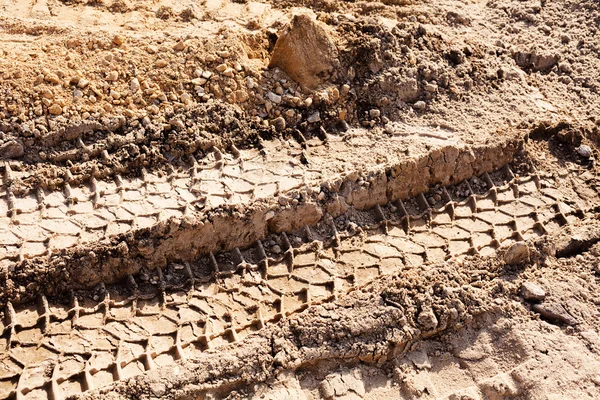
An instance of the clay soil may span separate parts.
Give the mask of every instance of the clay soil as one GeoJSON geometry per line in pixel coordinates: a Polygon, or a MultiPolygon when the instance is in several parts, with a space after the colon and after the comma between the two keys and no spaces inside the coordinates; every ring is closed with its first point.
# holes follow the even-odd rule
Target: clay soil
{"type": "Polygon", "coordinates": [[[383,0],[377,1],[293,0],[0,0],[0,399],[451,399],[599,399],[600,391],[600,167],[600,3],[594,0],[383,0]]]}

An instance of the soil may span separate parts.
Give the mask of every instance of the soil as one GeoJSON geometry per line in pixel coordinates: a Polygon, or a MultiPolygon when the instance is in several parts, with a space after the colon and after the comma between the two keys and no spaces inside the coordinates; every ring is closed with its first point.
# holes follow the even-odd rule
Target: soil
{"type": "Polygon", "coordinates": [[[258,1],[0,0],[0,399],[109,398],[310,399],[600,399],[600,205],[597,157],[600,138],[600,7],[595,0],[385,1],[258,1]]]}

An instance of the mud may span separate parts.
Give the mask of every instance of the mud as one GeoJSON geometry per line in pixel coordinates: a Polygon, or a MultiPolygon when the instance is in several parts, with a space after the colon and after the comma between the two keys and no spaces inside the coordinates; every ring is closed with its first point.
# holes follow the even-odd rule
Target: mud
{"type": "Polygon", "coordinates": [[[596,398],[600,397],[598,310],[598,142],[600,127],[598,28],[600,10],[594,1],[515,1],[470,2],[364,1],[265,2],[218,0],[173,2],[0,0],[0,320],[0,399],[106,398],[309,399],[421,399],[596,398]]]}

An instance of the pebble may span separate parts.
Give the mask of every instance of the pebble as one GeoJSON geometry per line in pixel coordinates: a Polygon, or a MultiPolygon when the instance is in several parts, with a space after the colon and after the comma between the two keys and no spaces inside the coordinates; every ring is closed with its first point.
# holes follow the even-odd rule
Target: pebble
{"type": "Polygon", "coordinates": [[[140,84],[138,79],[137,78],[133,78],[130,83],[130,88],[132,93],[136,93],[140,88],[140,84]]]}
{"type": "Polygon", "coordinates": [[[541,287],[536,284],[532,282],[527,281],[522,284],[520,289],[521,295],[524,300],[531,302],[538,302],[543,301],[546,295],[545,291],[541,287]]]}
{"type": "Polygon", "coordinates": [[[280,116],[281,117],[275,118],[275,119],[271,121],[271,125],[275,127],[275,129],[279,132],[283,131],[286,127],[286,122],[284,118],[280,116]]]}
{"type": "Polygon", "coordinates": [[[109,81],[113,82],[118,80],[119,75],[117,71],[111,71],[107,73],[106,78],[109,81]]]}
{"type": "Polygon", "coordinates": [[[44,78],[46,82],[56,85],[57,84],[61,81],[60,80],[57,74],[51,73],[49,74],[47,74],[44,78]]]}
{"type": "Polygon", "coordinates": [[[381,113],[380,114],[380,110],[376,109],[371,109],[369,112],[370,117],[373,118],[379,118],[381,113]]]}
{"type": "Polygon", "coordinates": [[[183,41],[178,41],[173,48],[173,50],[177,51],[181,51],[185,49],[185,42],[183,41]]]}
{"type": "Polygon", "coordinates": [[[217,72],[222,73],[228,68],[226,64],[225,65],[224,63],[219,65],[215,68],[217,72]]]}
{"type": "Polygon", "coordinates": [[[53,115],[61,115],[62,113],[62,107],[59,105],[55,103],[56,104],[52,104],[48,109],[49,113],[53,115]]]}
{"type": "Polygon", "coordinates": [[[183,93],[180,97],[181,103],[182,101],[185,105],[186,104],[190,103],[192,99],[190,95],[187,93],[183,93]]]}
{"type": "Polygon", "coordinates": [[[307,120],[310,123],[315,123],[321,121],[320,116],[320,112],[317,111],[309,116],[307,120]]]}
{"type": "Polygon", "coordinates": [[[576,150],[578,154],[582,157],[586,158],[590,158],[593,154],[592,149],[591,150],[590,146],[584,145],[580,145],[576,150]]]}
{"type": "Polygon", "coordinates": [[[212,72],[206,70],[202,72],[201,77],[208,80],[209,79],[211,78],[212,74],[212,72]]]}
{"type": "Polygon", "coordinates": [[[426,103],[423,101],[418,101],[413,104],[413,109],[420,111],[424,110],[426,107],[426,103]]]}
{"type": "Polygon", "coordinates": [[[281,103],[282,98],[281,97],[281,96],[276,94],[272,92],[269,92],[267,95],[268,99],[272,102],[277,104],[281,103]]]}
{"type": "Polygon", "coordinates": [[[273,253],[278,254],[280,254],[282,251],[281,247],[279,245],[275,245],[271,247],[273,248],[272,249],[273,253]]]}
{"type": "Polygon", "coordinates": [[[166,60],[160,59],[161,60],[157,60],[156,65],[157,68],[162,68],[168,65],[168,62],[166,60]]]}
{"type": "Polygon", "coordinates": [[[90,83],[87,79],[81,78],[78,82],[77,87],[81,89],[86,88],[89,84],[90,83]]]}
{"type": "Polygon", "coordinates": [[[525,262],[529,260],[530,254],[528,246],[523,242],[518,242],[513,244],[509,247],[504,255],[504,260],[507,265],[514,265],[519,264],[525,262]]]}
{"type": "Polygon", "coordinates": [[[125,37],[122,35],[118,34],[113,37],[112,41],[115,45],[120,46],[125,42],[125,37]]]}

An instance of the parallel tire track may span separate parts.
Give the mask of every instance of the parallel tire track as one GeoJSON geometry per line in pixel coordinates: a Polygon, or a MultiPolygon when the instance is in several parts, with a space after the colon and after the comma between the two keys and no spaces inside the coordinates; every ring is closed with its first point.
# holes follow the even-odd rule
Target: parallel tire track
{"type": "Polygon", "coordinates": [[[533,173],[525,177],[515,176],[508,166],[500,172],[468,180],[456,186],[439,189],[412,199],[375,207],[367,211],[350,210],[344,215],[301,230],[268,237],[247,248],[202,257],[193,263],[172,264],[165,270],[144,270],[116,285],[99,285],[95,290],[73,293],[71,304],[65,304],[41,297],[37,304],[6,306],[0,341],[0,398],[61,398],[103,386],[185,358],[193,357],[207,349],[238,341],[251,333],[316,304],[328,302],[384,274],[396,273],[406,265],[419,265],[471,254],[491,255],[500,247],[516,241],[542,236],[583,217],[586,212],[571,201],[564,200],[579,198],[571,189],[558,188],[553,180],[533,173]]]}

